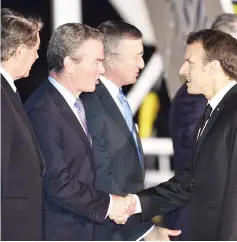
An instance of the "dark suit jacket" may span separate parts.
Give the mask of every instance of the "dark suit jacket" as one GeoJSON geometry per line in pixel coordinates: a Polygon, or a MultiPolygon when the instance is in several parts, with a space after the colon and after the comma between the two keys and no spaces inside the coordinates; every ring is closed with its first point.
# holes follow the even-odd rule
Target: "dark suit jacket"
{"type": "Polygon", "coordinates": [[[93,157],[91,147],[85,133],[75,115],[63,97],[49,81],[46,81],[36,90],[25,104],[25,108],[34,128],[38,140],[45,159],[46,167],[46,172],[44,180],[45,202],[45,222],[46,240],[93,240],[94,227],[95,223],[103,223],[109,206],[109,195],[94,189],[94,183],[95,175],[93,165],[93,157]]]}
{"type": "MultiPolygon", "coordinates": [[[[206,98],[202,95],[192,95],[188,94],[187,89],[186,83],[184,83],[177,92],[173,100],[172,101],[169,116],[169,121],[170,133],[173,143],[174,153],[173,158],[173,162],[174,168],[176,173],[180,173],[184,168],[186,163],[190,163],[192,158],[192,153],[193,141],[195,126],[197,122],[203,114],[206,106],[207,102],[206,98]]],[[[170,213],[165,216],[164,219],[166,227],[173,229],[181,229],[182,231],[181,235],[172,239],[177,240],[183,239],[186,234],[186,218],[188,210],[188,206],[178,210],[170,213]]]]}
{"type": "MultiPolygon", "coordinates": [[[[188,234],[186,240],[237,240],[237,209],[236,205],[237,197],[237,181],[236,177],[237,171],[237,111],[236,107],[237,103],[237,85],[235,85],[225,96],[213,112],[200,138],[196,147],[193,151],[193,160],[191,170],[187,173],[183,172],[182,176],[177,175],[169,181],[158,186],[144,191],[139,194],[142,206],[144,220],[162,212],[167,212],[182,206],[188,199],[188,191],[191,191],[190,200],[190,207],[188,215],[188,234]]],[[[199,122],[195,134],[196,135],[201,122],[199,122]]]]}
{"type": "MultiPolygon", "coordinates": [[[[142,160],[142,166],[140,163],[134,140],[131,133],[128,128],[123,116],[109,92],[102,82],[97,85],[95,93],[82,93],[81,98],[85,107],[88,129],[92,139],[94,156],[94,165],[96,173],[95,184],[96,188],[102,191],[113,194],[124,196],[130,193],[135,193],[142,190],[144,186],[144,165],[142,160]]],[[[97,226],[95,237],[96,240],[109,240],[114,239],[119,240],[128,240],[134,226],[141,226],[136,228],[137,231],[141,233],[146,229],[151,226],[151,223],[143,224],[139,224],[138,215],[128,220],[127,226],[120,226],[111,221],[107,219],[105,224],[97,226]],[[113,238],[115,231],[117,235],[119,234],[122,236],[113,238]]],[[[140,139],[136,131],[139,146],[142,154],[142,149],[140,139]]],[[[137,128],[134,126],[135,132],[137,128]]]]}
{"type": "Polygon", "coordinates": [[[42,191],[41,176],[43,168],[39,150],[33,130],[21,102],[4,77],[1,74],[1,160],[1,240],[42,240],[42,191]]]}

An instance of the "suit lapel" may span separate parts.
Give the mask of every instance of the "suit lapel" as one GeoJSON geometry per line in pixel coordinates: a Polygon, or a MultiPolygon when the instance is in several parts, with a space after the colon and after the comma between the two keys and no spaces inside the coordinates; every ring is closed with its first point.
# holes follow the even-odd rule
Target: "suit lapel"
{"type": "MultiPolygon", "coordinates": [[[[110,115],[114,121],[119,127],[129,138],[130,143],[132,144],[134,148],[138,158],[139,159],[135,142],[133,137],[125,121],[123,116],[113,98],[110,94],[109,92],[102,82],[100,81],[96,88],[96,92],[106,110],[108,111],[108,115],[110,115]]],[[[140,142],[138,142],[140,150],[142,151],[140,142]]],[[[137,136],[136,127],[134,127],[134,129],[136,133],[137,136]]],[[[137,139],[138,141],[140,140],[138,139],[137,139]]]]}
{"type": "Polygon", "coordinates": [[[92,155],[92,153],[91,146],[87,137],[80,123],[75,115],[63,97],[53,85],[48,81],[48,85],[50,89],[50,94],[58,108],[59,108],[61,113],[64,118],[75,131],[83,142],[84,144],[89,157],[93,156],[92,155]]]}
{"type": "MultiPolygon", "coordinates": [[[[195,155],[194,162],[199,152],[201,147],[213,125],[218,117],[220,113],[220,108],[221,106],[223,109],[223,107],[221,104],[220,107],[217,107],[216,107],[211,116],[208,122],[207,123],[206,127],[204,128],[203,132],[199,138],[198,142],[196,142],[196,146],[195,155]]],[[[200,129],[200,126],[199,127],[200,129]]]]}
{"type": "MultiPolygon", "coordinates": [[[[194,150],[194,163],[200,150],[206,138],[207,138],[210,131],[215,122],[219,116],[221,112],[225,107],[232,97],[237,94],[237,85],[236,85],[232,87],[223,98],[221,101],[214,110],[205,128],[204,129],[202,134],[199,138],[199,140],[196,145],[196,150],[194,150]]],[[[200,129],[200,126],[199,127],[200,129]]]]}
{"type": "Polygon", "coordinates": [[[4,89],[16,111],[20,116],[27,127],[31,135],[38,158],[39,164],[40,164],[41,174],[45,173],[44,172],[44,163],[42,155],[36,138],[35,135],[34,131],[29,119],[28,118],[26,113],[25,112],[23,105],[17,96],[17,94],[13,91],[11,87],[4,77],[1,74],[1,84],[3,89],[4,89]]]}

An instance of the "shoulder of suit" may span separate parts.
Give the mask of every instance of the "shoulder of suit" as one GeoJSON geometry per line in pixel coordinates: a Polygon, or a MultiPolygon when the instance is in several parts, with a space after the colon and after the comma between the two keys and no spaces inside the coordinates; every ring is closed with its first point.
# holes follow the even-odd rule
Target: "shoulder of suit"
{"type": "Polygon", "coordinates": [[[52,102],[52,99],[51,99],[49,94],[45,91],[44,84],[43,82],[33,93],[32,93],[26,102],[24,106],[24,107],[27,112],[29,112],[35,109],[39,109],[39,108],[47,110],[49,107],[49,103],[52,102]]]}

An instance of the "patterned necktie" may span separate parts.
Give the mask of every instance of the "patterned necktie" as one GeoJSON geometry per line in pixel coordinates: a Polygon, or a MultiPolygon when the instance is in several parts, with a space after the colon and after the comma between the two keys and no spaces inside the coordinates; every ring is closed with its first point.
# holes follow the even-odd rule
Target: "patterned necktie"
{"type": "Polygon", "coordinates": [[[131,110],[129,105],[123,92],[121,88],[119,89],[119,93],[117,97],[121,104],[123,108],[123,112],[122,113],[124,118],[131,133],[135,142],[136,147],[139,158],[139,160],[142,167],[142,160],[141,153],[137,140],[136,133],[133,128],[133,118],[131,110]]]}
{"type": "Polygon", "coordinates": [[[85,111],[82,103],[80,99],[78,98],[75,103],[74,106],[77,110],[78,116],[79,114],[79,119],[83,127],[87,137],[90,143],[91,143],[91,140],[90,135],[88,131],[86,120],[85,111]]]}

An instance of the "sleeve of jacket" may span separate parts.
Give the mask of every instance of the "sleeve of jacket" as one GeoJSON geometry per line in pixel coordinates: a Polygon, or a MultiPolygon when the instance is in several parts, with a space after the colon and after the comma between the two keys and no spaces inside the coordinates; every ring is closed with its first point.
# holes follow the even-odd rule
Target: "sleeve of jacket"
{"type": "Polygon", "coordinates": [[[98,115],[92,117],[90,128],[90,133],[92,137],[93,142],[92,146],[94,155],[94,161],[96,173],[96,177],[95,184],[96,188],[100,190],[105,191],[111,194],[126,195],[116,179],[112,171],[111,162],[111,157],[108,151],[109,141],[114,138],[109,136],[108,131],[106,125],[106,121],[103,117],[103,115],[100,115],[98,110],[98,115]]]}
{"type": "Polygon", "coordinates": [[[237,240],[237,184],[237,130],[236,126],[237,118],[234,120],[236,121],[232,123],[232,129],[231,136],[228,143],[230,144],[228,145],[229,151],[229,156],[230,158],[228,164],[228,174],[226,183],[225,194],[222,209],[222,217],[219,222],[220,222],[219,240],[226,240],[224,241],[233,240],[237,240]]]}
{"type": "Polygon", "coordinates": [[[137,194],[140,200],[142,211],[142,220],[145,221],[157,215],[162,215],[166,213],[180,208],[184,206],[189,202],[190,196],[190,169],[186,169],[182,174],[178,174],[166,182],[162,183],[157,186],[149,188],[138,193],[137,194]]]}
{"type": "Polygon", "coordinates": [[[55,118],[53,119],[53,114],[43,109],[35,109],[28,114],[34,128],[36,136],[45,159],[46,167],[46,174],[44,180],[44,184],[46,195],[51,202],[64,209],[81,216],[84,216],[95,222],[102,223],[105,219],[108,209],[110,200],[109,195],[103,192],[95,190],[95,188],[84,183],[74,177],[69,171],[69,164],[65,163],[61,140],[62,131],[58,126],[55,118]]]}

